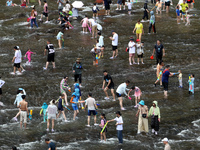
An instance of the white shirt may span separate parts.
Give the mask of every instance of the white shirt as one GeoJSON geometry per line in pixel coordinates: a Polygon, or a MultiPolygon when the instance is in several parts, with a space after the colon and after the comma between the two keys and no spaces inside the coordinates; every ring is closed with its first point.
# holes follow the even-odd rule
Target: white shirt
{"type": "Polygon", "coordinates": [[[20,93],[16,95],[16,98],[14,102],[14,106],[17,102],[17,107],[19,104],[23,99],[22,100],[22,95],[26,95],[26,93],[24,89],[23,88],[23,93],[20,93]]]}
{"type": "MultiPolygon", "coordinates": [[[[178,2],[179,6],[181,3],[183,3],[183,0],[179,0],[179,4],[178,2]]],[[[182,10],[182,7],[180,5],[179,8],[179,10],[182,10]]]]}
{"type": "Polygon", "coordinates": [[[5,83],[6,82],[0,79],[0,88],[2,88],[2,87],[5,83]]]}
{"type": "Polygon", "coordinates": [[[95,99],[91,97],[90,97],[85,100],[86,102],[87,107],[88,105],[88,110],[96,110],[95,107],[95,103],[96,105],[95,99]]]}
{"type": "Polygon", "coordinates": [[[129,53],[131,54],[135,53],[135,46],[136,46],[135,42],[131,41],[130,41],[128,45],[129,49],[129,53]]]}
{"type": "MultiPolygon", "coordinates": [[[[123,123],[123,120],[121,116],[118,118],[117,116],[114,120],[118,122],[116,123],[123,123]]],[[[123,124],[118,125],[116,126],[116,130],[123,130],[123,124]]]]}
{"type": "Polygon", "coordinates": [[[97,25],[97,24],[94,19],[88,19],[88,20],[92,25],[93,26],[97,25]]]}
{"type": "Polygon", "coordinates": [[[114,46],[118,46],[118,34],[116,32],[113,36],[114,41],[113,39],[112,42],[113,47],[114,46]]]}
{"type": "Polygon", "coordinates": [[[133,9],[132,8],[132,4],[129,2],[127,5],[129,10],[133,9]]]}
{"type": "Polygon", "coordinates": [[[51,105],[49,105],[46,112],[48,113],[48,116],[56,116],[57,112],[58,114],[57,110],[57,106],[53,104],[51,105]]]}
{"type": "Polygon", "coordinates": [[[136,44],[137,50],[137,54],[140,55],[143,53],[144,53],[143,47],[145,46],[142,46],[141,42],[140,44],[136,44]]]}
{"type": "Polygon", "coordinates": [[[101,35],[100,37],[99,35],[99,44],[101,47],[105,45],[104,44],[103,38],[105,38],[101,35]]]}
{"type": "Polygon", "coordinates": [[[102,31],[102,26],[99,24],[97,24],[97,29],[100,31],[102,31]]]}
{"type": "Polygon", "coordinates": [[[119,85],[116,91],[116,92],[120,94],[124,94],[127,95],[126,91],[127,87],[126,89],[127,86],[126,83],[123,83],[119,85]]]}
{"type": "Polygon", "coordinates": [[[15,56],[13,57],[16,57],[14,61],[14,63],[20,63],[21,61],[21,51],[19,50],[15,50],[15,56]]]}
{"type": "Polygon", "coordinates": [[[71,8],[70,4],[65,4],[67,5],[63,8],[63,12],[64,10],[65,12],[70,10],[70,6],[71,8]]]}

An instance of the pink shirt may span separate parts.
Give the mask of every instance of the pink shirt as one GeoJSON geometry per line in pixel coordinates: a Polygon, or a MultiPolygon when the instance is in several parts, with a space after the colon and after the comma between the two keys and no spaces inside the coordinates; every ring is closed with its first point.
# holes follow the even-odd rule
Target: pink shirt
{"type": "Polygon", "coordinates": [[[31,51],[27,51],[26,53],[27,57],[29,57],[30,59],[31,55],[32,54],[34,53],[31,51]]]}
{"type": "Polygon", "coordinates": [[[44,5],[44,12],[47,13],[48,13],[48,4],[46,2],[44,5]]]}

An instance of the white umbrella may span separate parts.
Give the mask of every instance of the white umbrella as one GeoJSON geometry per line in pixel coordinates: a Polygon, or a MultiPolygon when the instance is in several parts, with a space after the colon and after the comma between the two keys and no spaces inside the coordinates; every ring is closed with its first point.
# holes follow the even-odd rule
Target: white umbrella
{"type": "Polygon", "coordinates": [[[73,7],[76,8],[80,8],[84,5],[82,1],[74,1],[72,4],[73,7]]]}

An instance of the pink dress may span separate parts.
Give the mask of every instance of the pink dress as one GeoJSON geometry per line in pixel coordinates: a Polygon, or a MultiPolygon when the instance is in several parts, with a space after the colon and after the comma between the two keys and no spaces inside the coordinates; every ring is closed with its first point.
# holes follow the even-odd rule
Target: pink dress
{"type": "Polygon", "coordinates": [[[139,88],[137,87],[135,87],[135,94],[134,92],[135,97],[137,97],[141,95],[141,92],[139,88]]]}
{"type": "Polygon", "coordinates": [[[27,51],[25,55],[27,55],[28,61],[31,62],[31,54],[33,54],[33,52],[29,51],[27,51]]]}
{"type": "Polygon", "coordinates": [[[88,18],[84,18],[83,20],[82,27],[87,27],[88,22],[88,18]]]}

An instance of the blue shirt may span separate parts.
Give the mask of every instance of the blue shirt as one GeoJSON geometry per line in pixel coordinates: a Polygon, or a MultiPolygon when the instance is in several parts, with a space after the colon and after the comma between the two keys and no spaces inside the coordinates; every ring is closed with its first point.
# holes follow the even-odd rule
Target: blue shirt
{"type": "Polygon", "coordinates": [[[48,145],[48,149],[51,148],[51,150],[55,150],[56,147],[54,143],[52,142],[51,141],[48,145]]]}
{"type": "Polygon", "coordinates": [[[78,103],[78,99],[79,99],[77,96],[73,98],[73,102],[74,102],[76,103],[72,103],[72,106],[77,106],[76,102],[77,104],[78,103]]]}
{"type": "Polygon", "coordinates": [[[176,9],[177,16],[180,16],[180,10],[178,9],[176,9]]]}
{"type": "Polygon", "coordinates": [[[12,6],[12,1],[7,1],[7,6],[12,6]]]}
{"type": "Polygon", "coordinates": [[[168,79],[170,74],[169,70],[165,69],[163,72],[162,78],[162,82],[164,82],[168,83],[168,79]]]}

